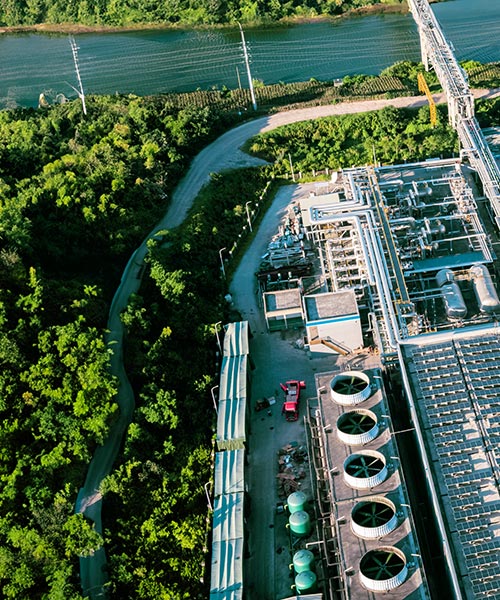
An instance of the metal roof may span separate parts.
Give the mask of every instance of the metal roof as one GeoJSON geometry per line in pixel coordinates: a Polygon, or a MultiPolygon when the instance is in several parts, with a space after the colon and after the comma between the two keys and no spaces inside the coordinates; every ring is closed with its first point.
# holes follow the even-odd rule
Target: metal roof
{"type": "Polygon", "coordinates": [[[226,494],[215,499],[213,518],[213,533],[210,599],[215,600],[230,599],[239,600],[243,593],[243,552],[244,542],[243,533],[244,521],[243,506],[244,496],[242,492],[232,494],[226,494]]]}
{"type": "Polygon", "coordinates": [[[241,600],[243,597],[243,539],[239,539],[213,543],[212,548],[212,557],[211,580],[210,600],[241,600]]]}
{"type": "Polygon", "coordinates": [[[241,398],[246,398],[247,394],[247,355],[235,356],[224,357],[222,361],[219,388],[219,401],[241,398]]]}
{"type": "Polygon", "coordinates": [[[216,452],[215,457],[214,495],[216,497],[224,494],[244,492],[244,450],[239,449],[222,452],[216,452]]]}
{"type": "Polygon", "coordinates": [[[238,322],[232,322],[225,325],[225,332],[223,348],[223,355],[228,357],[231,356],[247,355],[249,352],[248,340],[249,336],[249,332],[248,321],[242,321],[238,322]]]}
{"type": "Polygon", "coordinates": [[[217,446],[219,450],[227,450],[244,449],[246,440],[246,398],[236,398],[227,400],[220,400],[218,408],[217,438],[217,446]]]}
{"type": "Polygon", "coordinates": [[[233,494],[226,494],[216,498],[214,502],[213,523],[213,543],[230,540],[243,539],[243,533],[244,515],[243,511],[244,493],[235,493],[233,494]]]}

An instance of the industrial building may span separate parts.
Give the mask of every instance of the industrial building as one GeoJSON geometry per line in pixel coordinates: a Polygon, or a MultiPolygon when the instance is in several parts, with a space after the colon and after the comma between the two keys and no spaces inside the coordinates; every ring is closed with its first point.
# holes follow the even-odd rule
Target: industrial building
{"type": "MultiPolygon", "coordinates": [[[[285,222],[269,245],[260,278],[260,305],[268,331],[292,328],[303,333],[303,345],[309,355],[331,355],[331,370],[315,374],[315,388],[301,417],[306,431],[311,485],[307,511],[305,499],[288,498],[290,550],[297,596],[318,599],[369,600],[381,591],[399,600],[449,597],[471,599],[500,597],[500,329],[494,230],[485,204],[474,196],[472,172],[458,158],[387,167],[364,167],[343,170],[289,207],[285,222]],[[409,459],[420,468],[421,477],[416,484],[414,464],[410,470],[410,482],[405,477],[409,459]]],[[[244,538],[243,517],[244,465],[230,454],[246,449],[248,411],[247,390],[248,323],[227,325],[222,369],[217,436],[216,501],[212,598],[245,598],[241,560],[244,538]],[[240,548],[227,554],[220,551],[219,531],[237,537],[225,543],[240,548]],[[219,490],[229,481],[226,495],[219,490]]]]}
{"type": "MultiPolygon", "coordinates": [[[[401,395],[392,399],[392,410],[408,406],[409,421],[425,478],[425,496],[432,510],[442,555],[449,574],[448,586],[455,598],[500,598],[500,330],[497,323],[500,307],[496,286],[496,259],[487,211],[479,206],[470,184],[471,174],[459,160],[438,160],[393,167],[347,169],[336,177],[335,189],[328,194],[312,194],[299,202],[303,235],[317,251],[320,271],[318,277],[327,306],[335,295],[349,292],[356,301],[358,319],[345,319],[338,332],[318,333],[324,340],[322,351],[360,358],[368,346],[371,369],[358,359],[356,371],[324,373],[317,376],[317,402],[312,401],[306,418],[316,475],[316,500],[330,545],[318,546],[324,562],[338,565],[336,579],[325,581],[327,597],[372,598],[372,591],[390,591],[392,598],[429,597],[424,574],[418,568],[420,554],[398,461],[390,410],[385,404],[384,380],[399,381],[401,395]],[[345,339],[359,339],[360,322],[364,335],[361,344],[346,345],[345,339]],[[386,560],[395,568],[381,569],[386,560]],[[378,361],[381,371],[372,369],[378,361]]],[[[316,350],[314,337],[307,333],[310,352],[316,350]]],[[[307,285],[303,284],[303,304],[307,308],[307,285]]]]}
{"type": "MultiPolygon", "coordinates": [[[[500,338],[494,227],[489,220],[487,204],[474,196],[473,173],[458,158],[387,167],[352,168],[335,174],[329,183],[289,206],[286,223],[272,240],[264,259],[281,275],[260,277],[260,305],[268,331],[292,328],[303,333],[303,346],[308,355],[331,355],[332,369],[315,374],[315,388],[300,416],[306,431],[311,498],[296,500],[293,495],[287,499],[290,553],[297,597],[336,600],[372,600],[380,591],[398,600],[450,597],[467,599],[500,598],[500,338]]],[[[245,598],[243,555],[247,535],[244,515],[245,475],[243,456],[247,449],[249,411],[248,370],[248,322],[227,324],[220,383],[215,484],[211,598],[245,598]]]]}

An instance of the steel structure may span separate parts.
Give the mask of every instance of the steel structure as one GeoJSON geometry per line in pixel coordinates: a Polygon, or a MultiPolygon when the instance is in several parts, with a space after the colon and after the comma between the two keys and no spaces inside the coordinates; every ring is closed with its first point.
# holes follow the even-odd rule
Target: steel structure
{"type": "Polygon", "coordinates": [[[432,65],[446,94],[448,105],[450,122],[457,131],[464,154],[470,162],[471,166],[477,171],[481,179],[486,197],[490,202],[496,224],[500,229],[500,172],[497,164],[474,116],[474,98],[469,88],[466,76],[455,57],[454,53],[446,39],[437,20],[429,6],[428,0],[408,0],[409,7],[417,25],[421,44],[422,61],[427,71],[432,65]]]}

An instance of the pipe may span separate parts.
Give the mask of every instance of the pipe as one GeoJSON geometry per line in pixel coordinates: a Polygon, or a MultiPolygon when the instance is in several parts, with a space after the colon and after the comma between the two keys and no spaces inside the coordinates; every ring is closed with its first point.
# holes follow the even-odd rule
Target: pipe
{"type": "MultiPolygon", "coordinates": [[[[370,285],[375,285],[377,290],[385,322],[390,347],[396,349],[399,345],[439,343],[441,341],[448,341],[455,336],[459,338],[459,332],[464,338],[466,333],[472,332],[469,336],[475,333],[494,332],[498,335],[499,327],[488,324],[478,325],[468,328],[467,332],[455,330],[442,332],[423,333],[410,337],[402,337],[395,312],[391,301],[392,296],[389,284],[390,279],[376,233],[376,227],[372,211],[364,210],[348,215],[333,215],[321,220],[317,219],[312,221],[318,223],[324,223],[340,221],[353,221],[356,225],[363,251],[368,259],[366,263],[370,285]],[[362,217],[366,220],[368,226],[365,238],[361,222],[362,217]]],[[[463,236],[464,239],[472,236],[463,236]]]]}
{"type": "Polygon", "coordinates": [[[406,225],[411,228],[413,228],[414,227],[416,223],[416,219],[413,217],[401,217],[403,218],[391,219],[390,222],[391,227],[394,225],[401,225],[405,226],[406,225]]]}
{"type": "MultiPolygon", "coordinates": [[[[365,240],[363,235],[361,223],[361,216],[364,216],[370,213],[363,211],[357,211],[356,214],[340,215],[333,215],[323,218],[314,218],[311,216],[311,223],[323,224],[341,221],[350,221],[354,222],[358,236],[358,238],[361,244],[364,256],[368,255],[367,254],[365,240]]],[[[369,278],[368,280],[370,285],[375,285],[375,280],[372,266],[365,260],[369,278]]]]}

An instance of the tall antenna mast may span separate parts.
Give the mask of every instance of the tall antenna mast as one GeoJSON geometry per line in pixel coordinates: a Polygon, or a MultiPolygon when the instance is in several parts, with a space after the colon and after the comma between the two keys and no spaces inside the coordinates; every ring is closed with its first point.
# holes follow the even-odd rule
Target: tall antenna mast
{"type": "Polygon", "coordinates": [[[87,112],[85,100],[85,95],[81,79],[78,61],[78,48],[75,41],[74,37],[70,34],[69,39],[72,51],[79,89],[77,89],[73,86],[71,86],[76,92],[81,100],[84,115],[87,115],[87,112]]]}
{"type": "Polygon", "coordinates": [[[248,79],[253,108],[256,112],[257,108],[257,105],[254,92],[253,85],[253,81],[251,75],[249,61],[244,33],[240,23],[238,23],[240,29],[243,49],[245,62],[248,79]]]}

